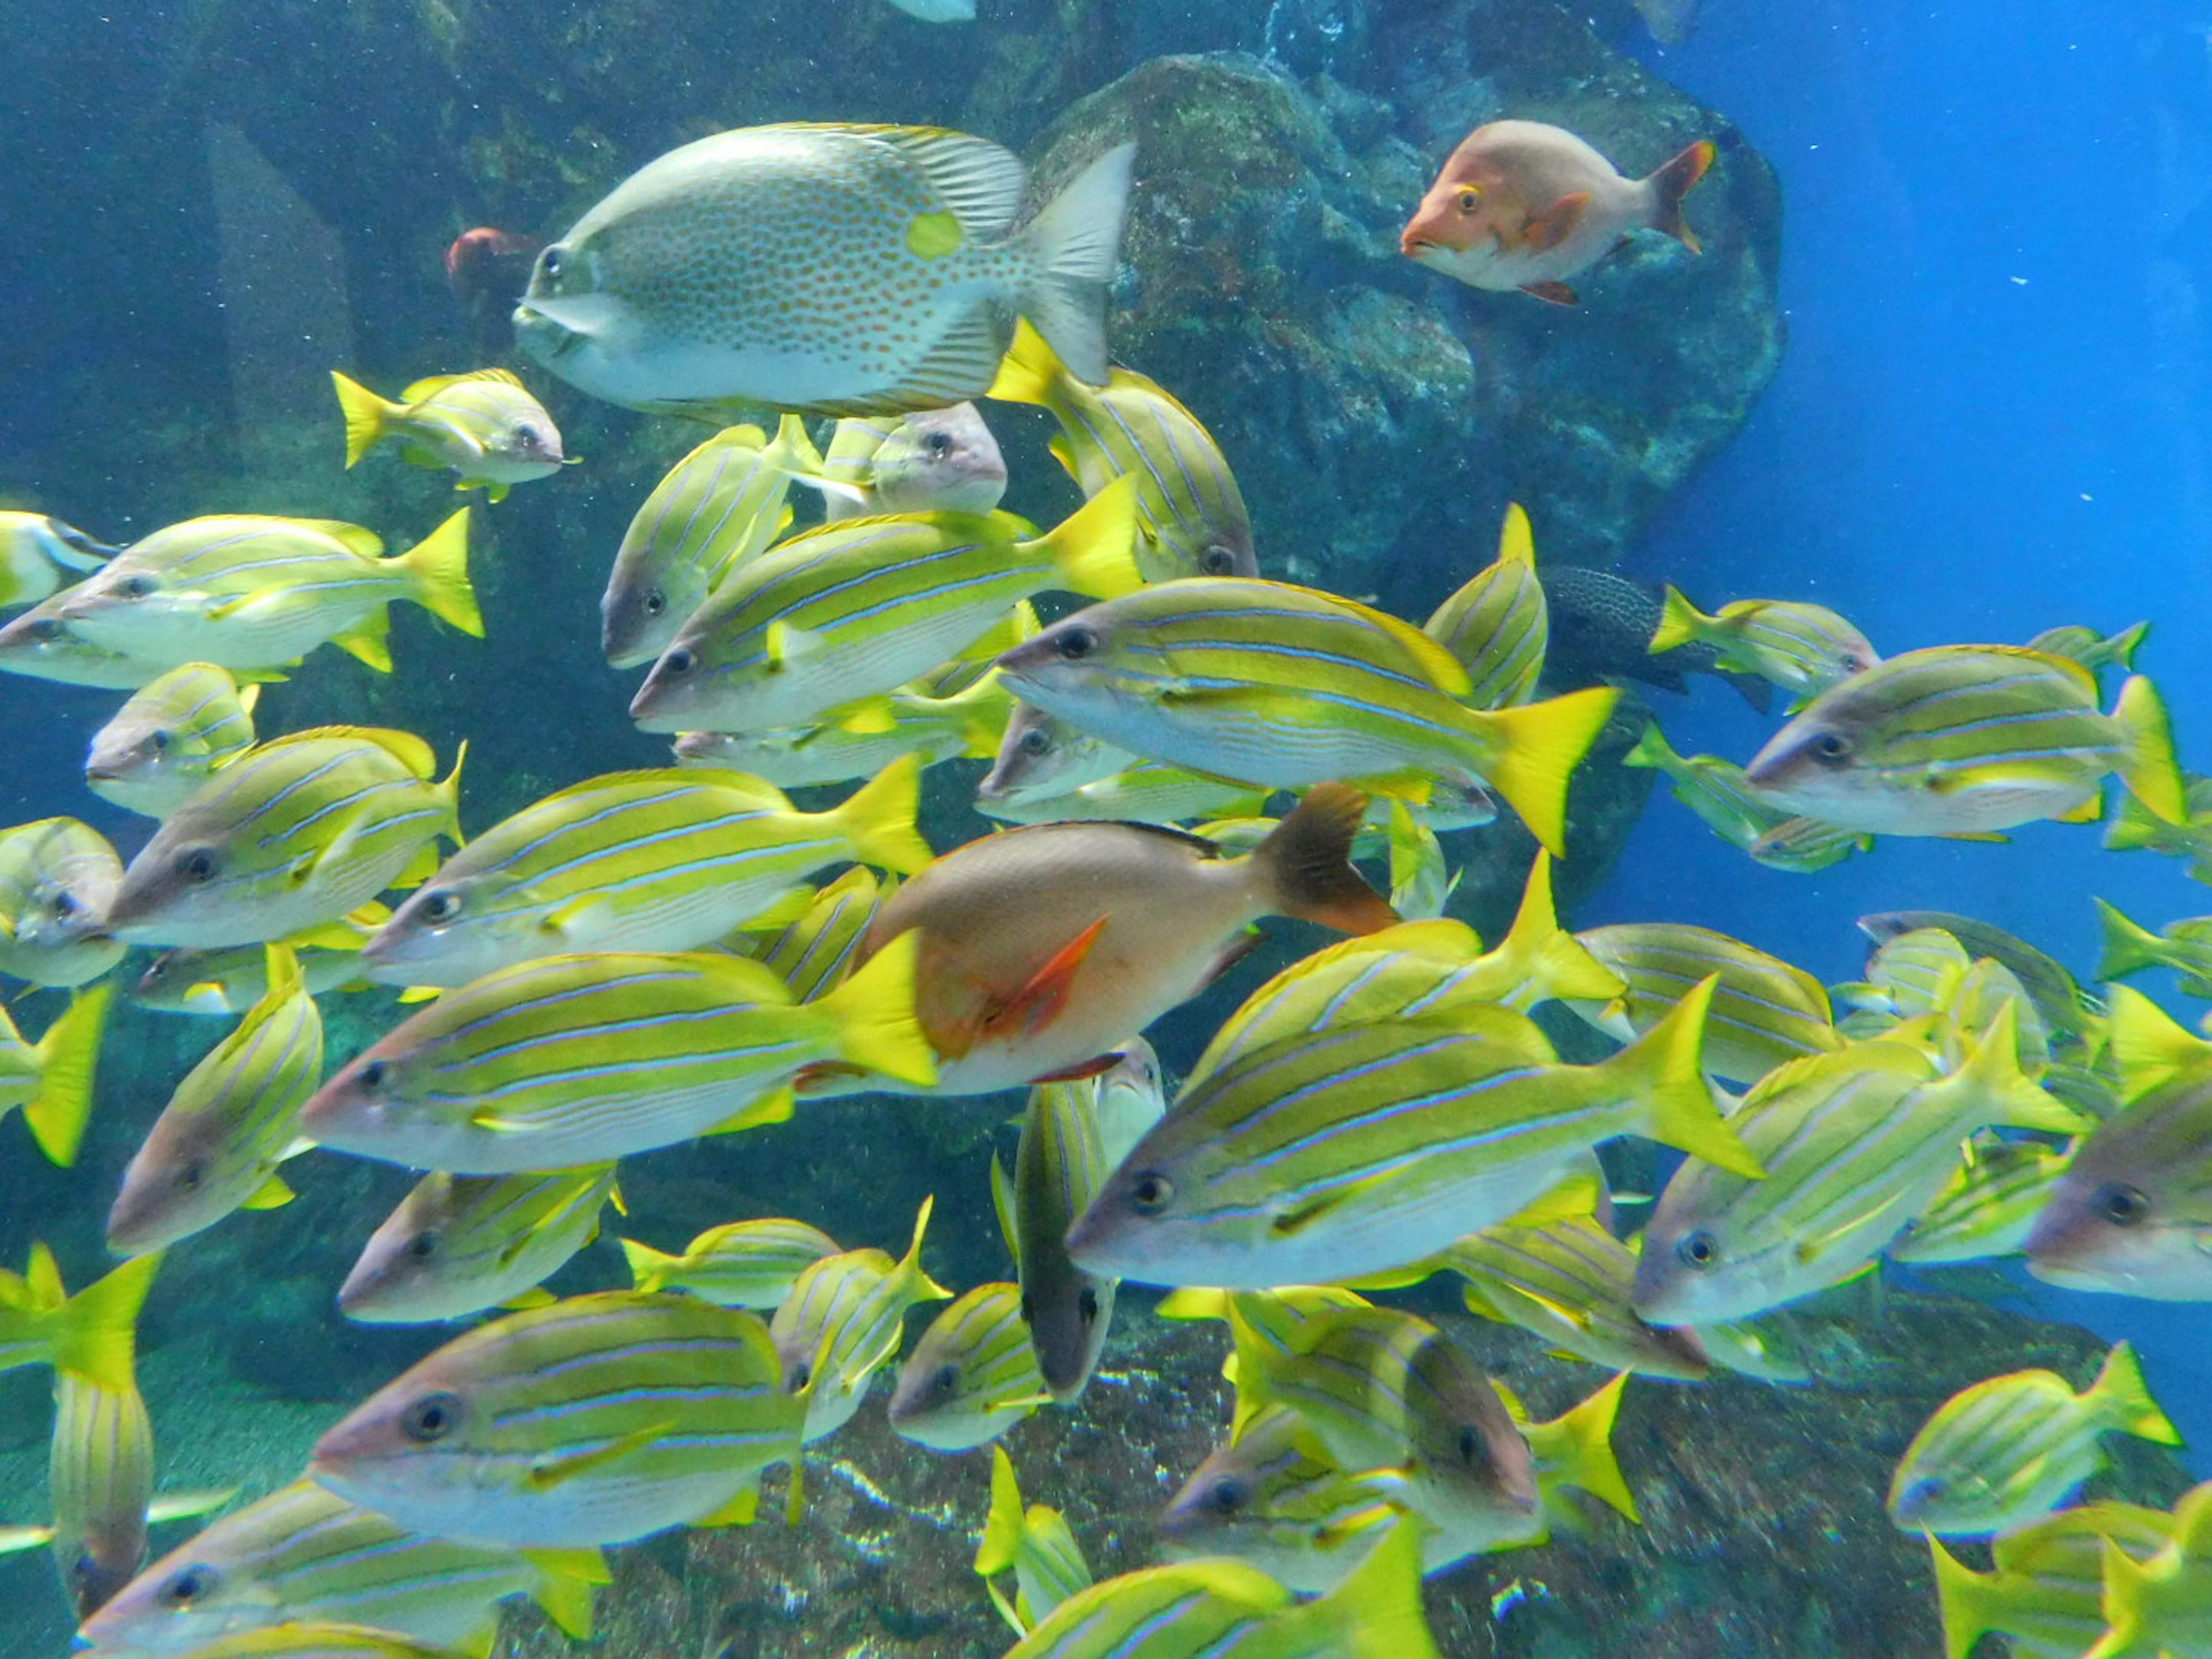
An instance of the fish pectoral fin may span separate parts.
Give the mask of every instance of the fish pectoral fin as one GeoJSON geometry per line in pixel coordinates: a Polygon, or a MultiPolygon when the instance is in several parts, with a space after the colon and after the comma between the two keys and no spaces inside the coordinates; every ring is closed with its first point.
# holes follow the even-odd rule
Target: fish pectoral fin
{"type": "Polygon", "coordinates": [[[402,1005],[418,1004],[434,1000],[443,994],[444,988],[426,986],[406,987],[399,992],[396,1000],[402,1005]]]}
{"type": "Polygon", "coordinates": [[[1549,303],[1564,307],[1574,307],[1579,305],[1579,295],[1572,287],[1562,282],[1543,281],[1522,285],[1521,291],[1549,303]]]}
{"type": "Polygon", "coordinates": [[[1578,191],[1562,196],[1548,210],[1528,222],[1523,233],[1522,246],[1525,251],[1549,251],[1566,241],[1578,227],[1593,199],[1589,191],[1578,191]]]}
{"type": "Polygon", "coordinates": [[[471,1127],[495,1133],[506,1134],[534,1133],[539,1126],[534,1122],[506,1116],[495,1109],[487,1106],[479,1109],[466,1120],[471,1127]]]}
{"type": "Polygon", "coordinates": [[[524,1483],[532,1492],[549,1492],[580,1476],[601,1469],[650,1447],[669,1433],[676,1425],[672,1420],[645,1425],[598,1449],[536,1464],[525,1475],[524,1483]]]}
{"type": "Polygon", "coordinates": [[[2055,821],[2063,823],[2094,823],[2101,821],[2103,815],[2102,791],[2099,790],[2078,805],[2057,816],[2055,821]]]}
{"type": "Polygon", "coordinates": [[[585,894],[568,901],[548,912],[538,923],[541,931],[556,934],[571,940],[591,931],[591,925],[594,921],[605,919],[611,908],[611,902],[599,894],[585,894]]]}
{"type": "Polygon", "coordinates": [[[1277,1214],[1269,1223],[1269,1233],[1279,1239],[1294,1237],[1391,1179],[1389,1175],[1372,1175],[1324,1193],[1296,1209],[1277,1214]]]}
{"type": "Polygon", "coordinates": [[[282,608],[295,590],[279,586],[272,586],[221,601],[210,606],[204,614],[207,621],[223,622],[243,617],[249,618],[261,611],[282,608]]]}
{"type": "Polygon", "coordinates": [[[351,852],[368,823],[367,813],[357,813],[343,825],[325,845],[296,860],[287,872],[289,883],[295,888],[304,886],[319,872],[335,867],[351,852]]]}
{"type": "Polygon", "coordinates": [[[769,672],[781,672],[819,653],[824,642],[822,635],[780,620],[769,623],[765,631],[764,647],[769,672]]]}
{"type": "Polygon", "coordinates": [[[1486,1294],[1495,1300],[1503,1293],[1505,1299],[1523,1301],[1529,1304],[1553,1320],[1575,1329],[1587,1331],[1591,1326],[1591,1318],[1588,1312],[1572,1308],[1521,1285],[1499,1281],[1485,1287],[1486,1294]]]}
{"type": "Polygon", "coordinates": [[[787,1086],[778,1090],[750,1105],[706,1131],[708,1134],[726,1134],[788,1121],[795,1110],[795,1096],[793,1089],[787,1086]]]}
{"type": "Polygon", "coordinates": [[[541,1287],[533,1287],[501,1303],[500,1307],[510,1311],[525,1311],[552,1304],[556,1299],[550,1292],[541,1287]]]}
{"type": "Polygon", "coordinates": [[[696,1528],[713,1528],[751,1525],[757,1519],[761,1496],[759,1480],[757,1474],[750,1478],[736,1496],[720,1508],[690,1524],[696,1528]]]}
{"type": "Polygon", "coordinates": [[[256,1211],[278,1208],[293,1201],[297,1194],[278,1176],[273,1174],[244,1201],[241,1207],[256,1211]]]}
{"type": "Polygon", "coordinates": [[[880,735],[895,730],[896,726],[896,708],[889,697],[874,697],[848,705],[840,711],[836,725],[840,730],[857,735],[880,735]]]}
{"type": "Polygon", "coordinates": [[[218,1489],[193,1488],[156,1494],[147,1506],[147,1519],[150,1524],[159,1524],[204,1516],[227,1505],[239,1495],[240,1488],[233,1486],[218,1489]]]}
{"type": "Polygon", "coordinates": [[[1102,1075],[1114,1068],[1122,1057],[1119,1051],[1097,1056],[1029,1079],[1031,1085],[1079,1081],[1102,1075]]]}
{"type": "Polygon", "coordinates": [[[1073,979],[1111,918],[1102,916],[1055,953],[1018,991],[984,1012],[977,1025],[978,1036],[1001,1040],[1018,1035],[1029,1036],[1049,1026],[1064,1012],[1072,992],[1073,979]]]}

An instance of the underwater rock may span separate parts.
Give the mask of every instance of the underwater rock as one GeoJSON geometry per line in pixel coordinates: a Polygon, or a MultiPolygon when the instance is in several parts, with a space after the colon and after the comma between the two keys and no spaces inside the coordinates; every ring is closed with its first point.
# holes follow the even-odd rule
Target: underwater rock
{"type": "MultiPolygon", "coordinates": [[[[1589,28],[1551,7],[1512,7],[1510,41],[1485,34],[1510,9],[1474,5],[1467,27],[1423,28],[1413,88],[1386,101],[1322,76],[1304,83],[1255,58],[1236,53],[1156,58],[1073,107],[1055,127],[1034,173],[1040,200],[1106,146],[1133,137],[1141,148],[1111,338],[1116,357],[1177,391],[1220,439],[1251,504],[1262,568],[1422,616],[1449,592],[1456,559],[1468,574],[1488,556],[1492,528],[1509,498],[1529,508],[1541,559],[1608,565],[1674,488],[1740,427],[1778,365],[1783,331],[1775,301],[1780,201],[1772,171],[1730,124],[1604,47],[1589,28]],[[1643,237],[1584,275],[1581,307],[1559,308],[1518,294],[1480,294],[1416,267],[1399,252],[1397,234],[1453,144],[1475,125],[1507,114],[1559,123],[1586,136],[1632,176],[1649,171],[1695,137],[1713,137],[1721,157],[1686,205],[1706,252],[1698,258],[1662,237],[1643,237]]],[[[1369,57],[1391,60],[1389,43],[1375,39],[1369,57]]]]}

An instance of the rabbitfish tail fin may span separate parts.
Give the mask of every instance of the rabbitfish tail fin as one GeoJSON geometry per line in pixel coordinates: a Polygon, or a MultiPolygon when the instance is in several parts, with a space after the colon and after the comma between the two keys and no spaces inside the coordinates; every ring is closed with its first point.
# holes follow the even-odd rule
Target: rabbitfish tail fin
{"type": "Polygon", "coordinates": [[[902,874],[915,874],[933,861],[933,853],[916,831],[915,820],[919,804],[921,760],[910,753],[893,761],[835,810],[834,816],[847,837],[855,860],[902,874]]]}
{"type": "Polygon", "coordinates": [[[911,929],[887,945],[814,1006],[835,1017],[840,1028],[839,1057],[853,1065],[926,1087],[936,1081],[936,1055],[915,1017],[915,978],[921,935],[911,929]]]}
{"type": "Polygon", "coordinates": [[[1564,858],[1567,796],[1572,774],[1605,726],[1620,693],[1613,687],[1583,690],[1540,702],[1480,713],[1481,722],[1494,734],[1500,751],[1487,769],[1487,777],[1553,856],[1564,858]]]}
{"type": "Polygon", "coordinates": [[[387,434],[389,417],[399,412],[402,406],[386,400],[343,374],[332,370],[331,374],[344,423],[346,441],[345,466],[349,470],[387,434]]]}
{"type": "Polygon", "coordinates": [[[1591,1070],[1607,1092],[1641,1103],[1648,1114],[1642,1133],[1722,1168],[1756,1180],[1766,1172],[1721,1115],[1700,1068],[1704,1026],[1718,978],[1714,975],[1701,981],[1636,1042],[1591,1070]]]}
{"type": "Polygon", "coordinates": [[[1370,933],[1401,920],[1385,898],[1364,880],[1349,861],[1353,839],[1361,827],[1367,797],[1348,785],[1328,783],[1315,787],[1250,856],[1255,872],[1269,885],[1274,912],[1355,934],[1370,933]]]}
{"type": "Polygon", "coordinates": [[[1113,483],[1032,545],[1045,553],[1058,568],[1060,583],[1075,592],[1105,600],[1133,592],[1146,584],[1134,555],[1137,525],[1133,478],[1124,477],[1113,483]]]}
{"type": "Polygon", "coordinates": [[[1681,200],[1705,175],[1717,157],[1717,147],[1711,140],[1698,140],[1678,153],[1644,181],[1651,188],[1653,198],[1650,227],[1674,237],[1693,252],[1702,252],[1701,243],[1688,226],[1681,212],[1681,200]]]}
{"type": "Polygon", "coordinates": [[[2188,820],[2185,785],[2176,757],[2170,717],[2163,699],[2148,678],[2132,675],[2122,686],[2113,715],[2121,730],[2125,745],[2118,769],[2123,784],[2145,807],[2169,824],[2185,824],[2188,820]]]}
{"type": "Polygon", "coordinates": [[[2106,1425],[2160,1444],[2180,1445],[2184,1442],[2180,1434],[2150,1395],[2138,1360],[2130,1344],[2122,1340],[2112,1350],[2088,1394],[2106,1425]]]}
{"type": "Polygon", "coordinates": [[[471,636],[483,637],[484,625],[468,572],[469,508],[464,507],[452,515],[422,542],[398,557],[412,583],[412,597],[428,611],[471,636]]]}
{"type": "Polygon", "coordinates": [[[1020,235],[1034,258],[1036,270],[1019,307],[1068,369],[1078,380],[1092,386],[1104,385],[1110,372],[1103,325],[1106,288],[1117,265],[1135,152],[1134,144],[1124,144],[1107,152],[1086,167],[1042,210],[1020,235]]]}
{"type": "Polygon", "coordinates": [[[23,1109],[26,1123],[44,1155],[58,1168],[72,1167],[81,1144],[92,1105],[95,1067],[100,1040],[112,993],[112,986],[100,984],[76,999],[35,1046],[40,1081],[38,1096],[23,1109]]]}

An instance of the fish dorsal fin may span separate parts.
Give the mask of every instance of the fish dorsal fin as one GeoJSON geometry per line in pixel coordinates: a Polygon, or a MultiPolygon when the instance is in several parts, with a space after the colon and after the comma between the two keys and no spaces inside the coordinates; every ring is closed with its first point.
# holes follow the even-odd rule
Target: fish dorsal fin
{"type": "Polygon", "coordinates": [[[2100,692],[2095,675],[2079,663],[2068,658],[2019,646],[1986,645],[1974,647],[1979,653],[2028,659],[2059,672],[2074,683],[2093,704],[2098,702],[2100,692]]]}
{"type": "Polygon", "coordinates": [[[1018,156],[994,143],[964,133],[940,129],[890,129],[881,135],[916,171],[969,236],[995,240],[1004,234],[1019,210],[1026,183],[1026,172],[1018,156]]]}
{"type": "Polygon", "coordinates": [[[492,382],[526,390],[519,378],[508,369],[494,368],[465,373],[427,377],[407,386],[400,395],[403,404],[420,403],[449,386],[469,382],[492,382]]]}
{"type": "Polygon", "coordinates": [[[346,521],[312,519],[297,519],[279,521],[318,532],[342,544],[349,550],[365,558],[377,558],[383,553],[386,544],[382,538],[367,527],[346,521]]]}
{"type": "Polygon", "coordinates": [[[1297,592],[1349,611],[1385,633],[1411,656],[1439,688],[1452,696],[1465,696],[1474,687],[1466,669],[1447,647],[1409,623],[1359,602],[1320,590],[1285,584],[1297,592]]]}
{"type": "Polygon", "coordinates": [[[268,748],[279,744],[295,744],[313,739],[343,739],[368,743],[392,755],[418,777],[428,781],[434,773],[434,756],[428,742],[412,733],[392,729],[337,725],[302,729],[273,740],[268,748]]]}

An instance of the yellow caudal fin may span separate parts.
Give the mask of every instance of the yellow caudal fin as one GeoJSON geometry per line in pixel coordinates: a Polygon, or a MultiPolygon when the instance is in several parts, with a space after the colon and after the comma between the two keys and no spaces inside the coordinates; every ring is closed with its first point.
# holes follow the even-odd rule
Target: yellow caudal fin
{"type": "MultiPolygon", "coordinates": [[[[446,837],[456,848],[464,843],[459,815],[459,787],[468,750],[468,741],[464,738],[455,751],[453,765],[446,777],[434,787],[434,793],[441,815],[436,834],[446,837]]],[[[433,847],[426,842],[425,851],[430,854],[430,868],[416,878],[420,881],[434,872],[438,862],[433,847]]]]}
{"type": "Polygon", "coordinates": [[[2112,715],[2121,730],[2124,744],[2118,769],[2123,784],[2146,808],[2169,824],[2187,823],[2186,785],[2176,758],[2169,714],[2162,698],[2148,678],[2132,675],[2123,685],[2112,715]]]}
{"type": "Polygon", "coordinates": [[[915,980],[921,940],[919,930],[911,930],[891,941],[815,1006],[836,1018],[842,1032],[838,1055],[844,1060],[893,1079],[926,1087],[936,1083],[936,1054],[915,1017],[915,980]]]}
{"type": "Polygon", "coordinates": [[[548,1559],[553,1552],[528,1552],[529,1559],[544,1571],[530,1591],[531,1598],[556,1627],[575,1642],[590,1642],[594,1635],[593,1583],[607,1581],[603,1563],[599,1570],[600,1577],[595,1580],[580,1576],[563,1564],[548,1559]]]}
{"type": "Polygon", "coordinates": [[[1487,957],[1499,968],[1496,980],[1485,976],[1486,983],[1500,987],[1498,1000],[1523,1012],[1547,1000],[1612,1000],[1626,994],[1626,987],[1618,975],[1601,963],[1575,936],[1563,929],[1557,916],[1551,854],[1540,848],[1533,862],[1518,911],[1506,936],[1487,957]]]}
{"type": "Polygon", "coordinates": [[[92,1107],[96,1063],[103,1030],[113,988],[102,983],[79,995],[46,1032],[33,1048],[40,1079],[39,1094],[23,1109],[27,1126],[46,1158],[60,1168],[73,1166],[92,1107]]]}
{"type": "Polygon", "coordinates": [[[2149,1394],[2139,1362],[2130,1343],[2123,1340],[2115,1345],[2084,1399],[2094,1407],[2104,1425],[2157,1443],[2179,1446],[2184,1443],[2181,1435],[2149,1394]]]}
{"type": "Polygon", "coordinates": [[[2109,988],[2107,1054],[2123,1078],[2122,1098],[2124,1103],[2178,1075],[2201,1073],[2212,1060],[2212,1044],[2179,1024],[2153,1000],[2129,986],[2113,985],[2109,988]]]}
{"type": "Polygon", "coordinates": [[[1705,1024],[1718,978],[1716,974],[1699,982],[1644,1036],[1601,1064],[1589,1068],[1591,1085],[1613,1097],[1642,1101],[1649,1112],[1642,1133],[1717,1166],[1751,1178],[1762,1178],[1766,1171],[1722,1116],[1702,1071],[1702,1042],[1705,1024]]]}
{"type": "Polygon", "coordinates": [[[345,427],[346,447],[345,466],[349,470],[387,434],[389,417],[402,411],[402,405],[386,400],[343,374],[334,371],[331,372],[345,427]]]}
{"type": "Polygon", "coordinates": [[[160,1251],[131,1259],[51,1311],[51,1349],[54,1368],[73,1371],[104,1387],[121,1391],[135,1388],[135,1335],[137,1316],[161,1261],[160,1251]]]}
{"type": "Polygon", "coordinates": [[[1684,763],[1679,753],[1672,749],[1657,722],[1653,720],[1648,723],[1634,744],[1621,757],[1622,765],[1656,769],[1673,776],[1681,769],[1684,763]]]}
{"type": "Polygon", "coordinates": [[[1023,1533],[1024,1511],[1015,1469],[1003,1446],[993,1445],[992,1498],[973,1570],[988,1579],[1012,1566],[1023,1533]]]}
{"type": "Polygon", "coordinates": [[[2094,900],[2099,913],[2102,953],[2096,974],[2099,980],[2112,980],[2166,963],[2171,953],[2167,941],[2141,927],[2112,905],[2100,898],[2094,900]]]}
{"type": "Polygon", "coordinates": [[[470,509],[464,507],[398,559],[411,580],[413,598],[427,610],[471,636],[483,637],[485,628],[467,569],[470,509]]]}
{"type": "Polygon", "coordinates": [[[661,1252],[635,1240],[624,1237],[618,1241],[633,1279],[633,1288],[641,1292],[655,1292],[664,1288],[683,1261],[682,1256],[661,1252]]]}
{"type": "Polygon", "coordinates": [[[934,854],[916,830],[915,820],[918,808],[921,764],[919,756],[909,754],[895,760],[834,811],[834,815],[848,840],[854,860],[902,874],[915,874],[932,862],[934,854]]]}
{"type": "Polygon", "coordinates": [[[1531,1426],[1528,1435],[1539,1456],[1539,1480],[1588,1492],[1632,1522],[1640,1524],[1640,1514],[1611,1444],[1611,1437],[1629,1373],[1625,1371],[1551,1424],[1531,1426]]]}
{"type": "Polygon", "coordinates": [[[1996,1573],[1982,1574],[1971,1570],[1952,1555],[1939,1539],[1929,1534],[1942,1621],[1947,1659],[1966,1659],[1983,1634],[2002,1629],[2008,1613],[2002,1598],[1996,1593],[1996,1573]]]}
{"type": "Polygon", "coordinates": [[[2066,1135],[2086,1133],[2094,1123],[2055,1098],[2028,1078],[2019,1065],[2019,1002],[2008,999],[1989,1023],[1976,1046],[1948,1083],[1970,1091],[1979,1103],[1976,1124],[1990,1124],[2066,1135]]]}
{"type": "Polygon", "coordinates": [[[921,1255],[934,1204],[933,1194],[926,1197],[920,1206],[908,1251],[896,1265],[885,1283],[903,1287],[903,1298],[908,1302],[949,1299],[953,1294],[931,1279],[921,1267],[921,1255]]]}
{"type": "Polygon", "coordinates": [[[1703,614],[1676,588],[1670,585],[1666,587],[1661,619],[1647,647],[1650,654],[1659,654],[1697,641],[1714,619],[1703,614]]]}
{"type": "Polygon", "coordinates": [[[1124,477],[1115,480],[1032,545],[1045,553],[1060,570],[1061,585],[1073,592],[1096,599],[1109,599],[1135,592],[1145,584],[1133,553],[1137,526],[1134,478],[1124,477]]]}
{"type": "Polygon", "coordinates": [[[1055,389],[1066,371],[1049,344],[1030,323],[1024,319],[1018,322],[1012,342],[986,396],[993,399],[1050,408],[1054,399],[1055,389]]]}
{"type": "Polygon", "coordinates": [[[1302,1642],[1286,1643],[1285,1650],[1327,1651],[1343,1659],[1441,1659],[1425,1616],[1421,1595],[1422,1567],[1419,1522],[1409,1517],[1391,1524],[1362,1561],[1336,1588],[1319,1599],[1278,1616],[1276,1622],[1285,1627],[1310,1621],[1316,1638],[1310,1648],[1302,1642]]]}
{"type": "Polygon", "coordinates": [[[1500,754],[1488,769],[1487,780],[1517,812],[1538,841],[1556,857],[1565,857],[1567,798],[1572,775],[1605,726],[1620,696],[1618,689],[1604,686],[1516,707],[1481,712],[1478,717],[1499,739],[1500,754]]]}
{"type": "Polygon", "coordinates": [[[1504,515],[1497,561],[1502,566],[1519,565],[1532,568],[1536,565],[1531,525],[1526,510],[1518,502],[1509,502],[1504,515]]]}

